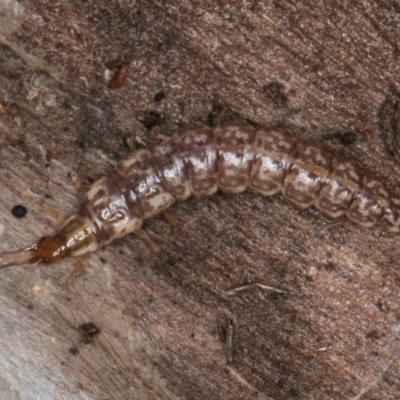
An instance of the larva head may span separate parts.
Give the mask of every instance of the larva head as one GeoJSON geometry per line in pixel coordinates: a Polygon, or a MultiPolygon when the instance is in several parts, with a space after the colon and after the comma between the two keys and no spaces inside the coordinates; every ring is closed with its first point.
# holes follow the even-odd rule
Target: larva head
{"type": "MultiPolygon", "coordinates": [[[[37,247],[34,249],[35,257],[38,263],[44,263],[46,264],[53,263],[66,256],[67,252],[66,247],[61,241],[58,237],[54,236],[55,237],[44,237],[39,240],[33,247],[37,247]]],[[[30,261],[33,263],[36,261],[30,261]]]]}
{"type": "Polygon", "coordinates": [[[43,237],[32,246],[27,248],[4,253],[0,253],[0,268],[24,264],[40,264],[38,263],[48,264],[53,263],[67,256],[79,256],[95,250],[98,246],[97,240],[92,229],[89,228],[87,220],[81,217],[73,217],[65,223],[57,235],[50,237],[43,237]]]}
{"type": "Polygon", "coordinates": [[[66,247],[58,237],[43,237],[36,243],[34,245],[27,248],[4,253],[0,253],[0,268],[24,264],[33,264],[44,263],[46,264],[55,262],[67,255],[66,247]]]}

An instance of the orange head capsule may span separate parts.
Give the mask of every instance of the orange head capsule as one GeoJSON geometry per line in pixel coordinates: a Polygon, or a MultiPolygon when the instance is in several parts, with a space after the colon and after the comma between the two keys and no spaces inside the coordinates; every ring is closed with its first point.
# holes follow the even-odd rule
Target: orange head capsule
{"type": "Polygon", "coordinates": [[[27,248],[0,254],[0,268],[5,267],[24,264],[51,263],[57,261],[61,258],[66,256],[67,252],[66,247],[59,238],[55,236],[56,237],[43,237],[36,243],[34,245],[27,248]]]}
{"type": "Polygon", "coordinates": [[[55,237],[43,237],[32,247],[36,247],[35,252],[35,256],[38,260],[37,262],[46,264],[55,262],[64,257],[67,253],[66,247],[58,237],[54,236],[55,237]]]}
{"type": "Polygon", "coordinates": [[[15,250],[10,252],[0,253],[0,268],[24,264],[40,264],[38,263],[48,264],[53,263],[67,256],[79,256],[95,250],[98,246],[96,238],[91,228],[89,228],[85,219],[80,217],[72,217],[61,229],[56,236],[44,237],[39,240],[33,245],[24,249],[15,250]]]}

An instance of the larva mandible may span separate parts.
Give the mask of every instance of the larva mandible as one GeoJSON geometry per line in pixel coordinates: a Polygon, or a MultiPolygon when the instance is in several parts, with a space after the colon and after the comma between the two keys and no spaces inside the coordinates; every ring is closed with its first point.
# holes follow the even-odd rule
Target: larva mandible
{"type": "Polygon", "coordinates": [[[364,174],[357,162],[331,154],[323,144],[315,141],[297,141],[288,130],[280,128],[266,128],[257,130],[245,122],[239,120],[219,124],[211,128],[198,123],[192,123],[174,133],[171,137],[159,136],[146,149],[137,151],[123,158],[108,175],[95,182],[86,195],[77,214],[68,219],[55,236],[42,238],[33,246],[19,250],[0,254],[0,267],[30,263],[51,263],[67,256],[80,256],[93,251],[117,238],[139,229],[143,221],[165,210],[178,200],[184,200],[191,196],[208,196],[219,190],[231,193],[239,193],[249,188],[265,196],[273,195],[281,192],[290,202],[303,209],[313,206],[327,216],[334,218],[344,215],[360,226],[371,227],[379,223],[394,232],[400,231],[400,196],[391,195],[382,181],[368,174],[364,174]]]}

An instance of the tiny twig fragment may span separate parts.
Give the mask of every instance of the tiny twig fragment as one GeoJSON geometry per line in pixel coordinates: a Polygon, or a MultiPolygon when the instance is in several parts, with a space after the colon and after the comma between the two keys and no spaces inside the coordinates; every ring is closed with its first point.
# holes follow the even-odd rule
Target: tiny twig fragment
{"type": "Polygon", "coordinates": [[[255,282],[256,283],[249,283],[241,285],[231,289],[228,291],[228,295],[232,296],[237,295],[241,293],[246,292],[253,290],[258,289],[262,291],[269,291],[281,294],[292,294],[289,292],[285,291],[259,283],[255,282]]]}

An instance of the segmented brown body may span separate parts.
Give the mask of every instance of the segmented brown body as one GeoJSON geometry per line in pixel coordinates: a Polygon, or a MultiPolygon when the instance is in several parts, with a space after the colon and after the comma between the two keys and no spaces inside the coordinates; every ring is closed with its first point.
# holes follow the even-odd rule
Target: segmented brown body
{"type": "Polygon", "coordinates": [[[170,137],[159,136],[147,149],[137,151],[121,160],[109,174],[95,183],[86,195],[78,213],[67,221],[56,236],[42,239],[30,248],[12,253],[2,262],[0,257],[0,267],[25,262],[51,262],[67,255],[76,256],[90,252],[118,237],[139,229],[143,221],[165,210],[178,200],[183,200],[192,195],[197,196],[211,195],[218,190],[231,193],[240,193],[249,188],[265,196],[281,193],[301,210],[313,206],[329,217],[335,218],[344,215],[354,222],[364,227],[370,227],[379,223],[394,232],[400,231],[400,195],[391,195],[382,181],[368,174],[364,174],[357,162],[332,155],[322,143],[311,141],[305,142],[297,141],[289,131],[281,128],[266,128],[257,130],[243,121],[231,121],[210,128],[195,122],[179,130],[170,137]]]}
{"type": "Polygon", "coordinates": [[[298,142],[289,131],[279,128],[255,129],[243,121],[232,121],[220,124],[212,128],[197,123],[191,124],[179,130],[170,137],[158,137],[147,149],[138,151],[122,159],[107,177],[95,183],[86,196],[78,214],[93,221],[96,237],[103,244],[138,228],[143,221],[168,208],[177,200],[184,200],[191,195],[200,196],[210,195],[219,190],[232,193],[240,193],[248,188],[267,196],[281,192],[290,202],[303,209],[313,206],[329,217],[335,218],[344,215],[363,227],[371,227],[379,222],[392,231],[399,232],[400,220],[400,198],[391,196],[382,181],[363,173],[357,162],[332,155],[323,144],[314,141],[298,142]]]}

